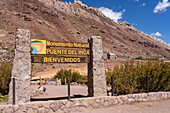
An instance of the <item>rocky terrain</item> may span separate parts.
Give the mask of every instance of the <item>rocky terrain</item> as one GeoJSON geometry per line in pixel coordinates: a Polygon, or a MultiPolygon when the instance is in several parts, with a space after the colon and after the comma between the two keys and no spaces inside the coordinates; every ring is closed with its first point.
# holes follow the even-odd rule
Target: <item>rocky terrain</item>
{"type": "MultiPolygon", "coordinates": [[[[23,5],[23,17],[22,19],[21,12],[21,1],[15,0],[1,0],[0,3],[0,56],[1,62],[5,60],[9,61],[13,58],[14,54],[15,40],[15,32],[17,28],[21,28],[21,23],[23,19],[23,22],[23,28],[31,31],[31,38],[50,40],[71,41],[83,42],[87,42],[88,38],[95,35],[100,36],[103,38],[104,57],[105,59],[108,52],[116,54],[118,58],[125,60],[135,58],[141,56],[145,58],[159,58],[164,56],[169,57],[170,55],[170,47],[164,42],[156,37],[146,34],[143,32],[138,30],[125,21],[126,22],[118,22],[105,17],[103,13],[98,10],[97,8],[93,8],[86,5],[79,1],[75,1],[74,3],[67,3],[60,0],[24,0],[23,5]]],[[[46,66],[38,70],[43,70],[46,66]]],[[[81,66],[84,67],[84,65],[81,66]]]]}

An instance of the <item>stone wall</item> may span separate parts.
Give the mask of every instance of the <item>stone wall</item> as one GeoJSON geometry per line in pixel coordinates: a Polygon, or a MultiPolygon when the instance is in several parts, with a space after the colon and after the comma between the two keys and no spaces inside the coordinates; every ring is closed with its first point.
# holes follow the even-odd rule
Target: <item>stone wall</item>
{"type": "Polygon", "coordinates": [[[94,108],[107,107],[115,105],[127,104],[135,102],[143,102],[157,100],[170,99],[170,92],[152,92],[154,93],[132,94],[120,96],[113,96],[97,97],[93,97],[77,99],[71,99],[71,101],[63,100],[57,101],[53,101],[35,102],[31,102],[23,104],[15,105],[4,105],[0,106],[0,111],[3,113],[16,113],[14,112],[21,113],[25,112],[28,113],[52,113],[57,112],[55,113],[61,112],[65,112],[76,111],[76,112],[84,110],[88,108],[94,108]]]}
{"type": "MultiPolygon", "coordinates": [[[[12,77],[11,78],[15,78],[15,103],[18,104],[19,104],[31,101],[30,100],[30,82],[31,68],[31,64],[30,47],[30,32],[28,30],[22,29],[17,29],[16,34],[16,39],[15,56],[13,64],[12,75],[12,77]]],[[[11,79],[10,85],[9,88],[10,89],[9,91],[8,104],[13,104],[13,80],[11,79]]]]}

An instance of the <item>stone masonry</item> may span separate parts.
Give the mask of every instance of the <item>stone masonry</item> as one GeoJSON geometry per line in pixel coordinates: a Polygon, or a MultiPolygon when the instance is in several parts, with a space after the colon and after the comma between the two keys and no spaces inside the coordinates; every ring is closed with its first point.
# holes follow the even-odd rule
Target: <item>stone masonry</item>
{"type": "Polygon", "coordinates": [[[104,67],[103,51],[102,44],[102,38],[99,36],[92,36],[89,40],[91,52],[90,59],[90,63],[88,65],[88,96],[92,97],[92,96],[96,97],[101,96],[105,96],[107,95],[106,88],[106,81],[104,67]]]}
{"type": "MultiPolygon", "coordinates": [[[[15,78],[15,103],[18,104],[25,103],[30,101],[30,82],[31,68],[31,64],[30,47],[30,32],[28,30],[22,29],[17,29],[16,34],[16,41],[15,56],[13,64],[12,75],[12,77],[10,78],[15,78]]],[[[11,79],[10,85],[9,90],[8,104],[13,104],[13,80],[11,79]]]]}
{"type": "Polygon", "coordinates": [[[114,105],[131,104],[129,103],[139,102],[143,102],[159,100],[170,99],[170,92],[151,92],[151,93],[133,94],[124,95],[120,96],[113,96],[95,97],[83,98],[75,99],[71,99],[71,101],[64,100],[54,101],[33,102],[23,103],[25,104],[11,105],[0,105],[0,112],[3,113],[65,113],[76,112],[80,112],[86,109],[90,108],[94,108],[109,107],[114,105]]]}

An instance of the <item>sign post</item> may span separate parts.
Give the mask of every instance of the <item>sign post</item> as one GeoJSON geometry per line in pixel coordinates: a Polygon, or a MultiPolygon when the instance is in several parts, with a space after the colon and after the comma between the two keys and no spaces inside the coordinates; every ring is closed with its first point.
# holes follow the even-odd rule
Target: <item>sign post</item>
{"type": "Polygon", "coordinates": [[[15,78],[13,78],[13,105],[15,105],[15,78]]]}
{"type": "Polygon", "coordinates": [[[70,101],[70,77],[68,77],[68,101],[70,101]]]}
{"type": "Polygon", "coordinates": [[[112,76],[111,79],[111,88],[112,96],[114,96],[114,76],[112,76]]]}

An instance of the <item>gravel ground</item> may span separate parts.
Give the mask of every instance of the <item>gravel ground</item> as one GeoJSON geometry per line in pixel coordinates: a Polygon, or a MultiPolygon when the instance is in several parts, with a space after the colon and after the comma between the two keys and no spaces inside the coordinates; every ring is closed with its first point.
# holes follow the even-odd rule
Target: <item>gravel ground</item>
{"type": "Polygon", "coordinates": [[[81,111],[77,112],[70,112],[73,113],[170,113],[170,100],[160,100],[160,101],[144,102],[139,103],[135,103],[128,105],[117,105],[109,107],[104,108],[88,109],[87,111],[87,109],[80,112],[81,111]]]}
{"type": "MultiPolygon", "coordinates": [[[[46,93],[45,91],[42,95],[33,97],[33,99],[43,99],[41,100],[48,98],[52,98],[52,100],[54,100],[58,98],[65,99],[69,98],[68,97],[68,86],[66,85],[61,85],[57,86],[53,85],[44,85],[42,86],[46,87],[46,93]],[[66,98],[61,98],[64,97],[66,98]]],[[[80,98],[82,96],[87,96],[88,94],[88,88],[85,86],[72,86],[71,84],[70,95],[72,97],[75,95],[80,98]]],[[[39,86],[37,85],[32,85],[31,88],[38,89],[39,86]]],[[[0,102],[0,105],[5,105],[8,103],[6,102],[0,102]]]]}

